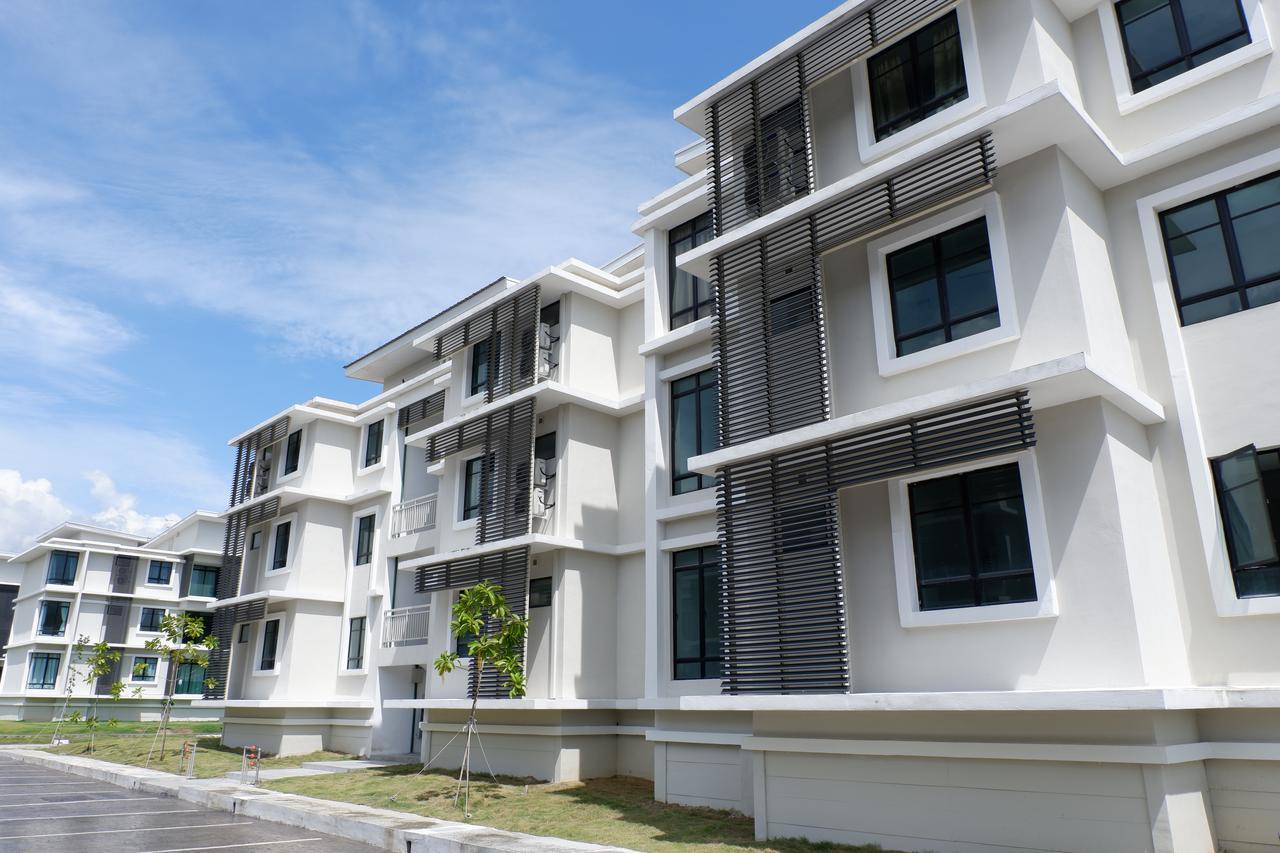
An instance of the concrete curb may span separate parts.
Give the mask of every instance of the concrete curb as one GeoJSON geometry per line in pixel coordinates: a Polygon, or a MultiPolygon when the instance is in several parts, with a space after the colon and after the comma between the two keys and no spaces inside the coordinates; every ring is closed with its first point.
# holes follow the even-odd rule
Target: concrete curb
{"type": "Polygon", "coordinates": [[[136,791],[165,795],[213,809],[325,833],[398,853],[634,853],[626,849],[524,834],[354,804],[336,802],[246,786],[224,778],[189,779],[174,774],[75,756],[54,755],[40,750],[6,748],[2,751],[25,763],[62,771],[136,791]]]}

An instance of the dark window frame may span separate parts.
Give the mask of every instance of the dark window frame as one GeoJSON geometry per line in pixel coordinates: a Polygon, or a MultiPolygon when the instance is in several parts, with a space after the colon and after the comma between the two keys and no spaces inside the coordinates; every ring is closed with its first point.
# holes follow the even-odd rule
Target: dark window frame
{"type": "Polygon", "coordinates": [[[376,519],[376,513],[370,513],[357,519],[356,545],[353,565],[360,566],[371,563],[376,519]]]}
{"type": "Polygon", "coordinates": [[[669,330],[674,330],[702,318],[711,316],[715,310],[715,298],[709,281],[687,273],[691,294],[689,307],[675,309],[677,285],[680,273],[676,265],[676,258],[679,254],[700,246],[714,238],[713,213],[706,212],[671,229],[668,233],[668,296],[669,330]]]}
{"type": "Polygon", "coordinates": [[[174,563],[171,561],[151,560],[148,567],[147,584],[163,586],[171,586],[174,563]],[[162,580],[156,579],[162,575],[162,580]],[[158,566],[162,571],[157,572],[158,566]]]}
{"type": "Polygon", "coordinates": [[[207,675],[207,668],[196,663],[186,662],[177,665],[177,672],[174,681],[174,695],[194,695],[202,693],[207,675]],[[199,676],[193,676],[197,671],[199,676]]]}
{"type": "Polygon", "coordinates": [[[463,460],[462,469],[462,485],[461,520],[466,521],[476,519],[481,515],[483,502],[484,454],[463,460]],[[472,492],[472,486],[474,482],[475,488],[474,496],[472,492]]]}
{"type": "Polygon", "coordinates": [[[36,632],[38,636],[45,636],[60,637],[65,636],[69,621],[70,602],[53,599],[41,600],[37,615],[37,627],[36,632]],[[47,612],[55,606],[61,614],[61,631],[45,631],[44,629],[48,623],[47,612]]]}
{"type": "MultiPolygon", "coordinates": [[[[1276,583],[1277,592],[1243,593],[1242,588],[1256,576],[1280,576],[1280,542],[1274,521],[1268,516],[1269,531],[1274,559],[1246,561],[1239,558],[1239,546],[1233,534],[1233,527],[1227,515],[1227,505],[1224,499],[1226,491],[1221,474],[1221,467],[1223,462],[1236,456],[1247,453],[1251,454],[1257,481],[1260,485],[1264,504],[1270,507],[1272,499],[1266,488],[1266,481],[1261,472],[1259,458],[1265,455],[1280,458],[1280,448],[1267,448],[1259,451],[1253,444],[1211,459],[1210,464],[1214,482],[1215,494],[1234,587],[1238,599],[1264,598],[1280,595],[1280,583],[1276,583]]],[[[1280,501],[1280,493],[1275,498],[1280,501]]],[[[1242,488],[1245,484],[1233,488],[1242,488]]]]}
{"type": "MultiPolygon", "coordinates": [[[[1136,66],[1131,46],[1129,33],[1121,12],[1122,7],[1137,0],[1119,0],[1112,5],[1117,25],[1120,32],[1125,63],[1132,93],[1136,94],[1174,79],[1185,73],[1253,43],[1248,21],[1240,0],[1221,0],[1221,2],[1234,2],[1241,26],[1235,31],[1199,48],[1192,48],[1181,0],[1166,0],[1172,18],[1178,51],[1178,55],[1151,69],[1141,69],[1136,66]],[[1211,56],[1202,63],[1196,60],[1199,56],[1210,52],[1243,35],[1247,41],[1227,53],[1211,56]],[[1174,76],[1152,81],[1151,77],[1185,62],[1188,67],[1174,76]]],[[[1156,8],[1147,11],[1142,17],[1156,13],[1156,8]]]]}
{"type": "Polygon", "coordinates": [[[366,616],[349,617],[346,670],[360,670],[364,668],[364,647],[366,628],[366,616]]]}
{"type": "Polygon", "coordinates": [[[276,524],[273,531],[273,547],[270,571],[280,571],[288,569],[289,554],[292,526],[292,520],[286,520],[276,524]],[[281,545],[282,541],[281,535],[283,530],[283,554],[281,545]]]}
{"type": "Polygon", "coordinates": [[[281,625],[281,620],[277,618],[263,621],[262,641],[259,649],[257,670],[261,672],[275,671],[278,665],[279,640],[281,625]],[[268,658],[268,639],[270,643],[270,655],[268,658]]]}
{"type": "Polygon", "coordinates": [[[532,609],[552,606],[554,592],[551,576],[545,576],[530,579],[528,583],[528,602],[527,609],[532,609]]]}
{"type": "Polygon", "coordinates": [[[158,656],[136,655],[132,659],[132,663],[130,669],[130,681],[147,683],[156,682],[158,679],[158,668],[159,660],[158,656]],[[151,662],[145,665],[143,672],[139,673],[136,668],[140,664],[146,662],[151,662]]]}
{"type": "Polygon", "coordinates": [[[907,484],[909,520],[917,605],[922,613],[1004,605],[1033,603],[1040,599],[1035,567],[1035,546],[1022,475],[1021,462],[1015,461],[972,468],[939,477],[922,478],[907,484]],[[972,596],[972,603],[932,607],[925,604],[925,588],[929,586],[956,583],[957,577],[923,580],[919,569],[921,537],[917,528],[917,517],[929,511],[917,512],[915,485],[936,482],[955,479],[960,485],[968,564],[968,579],[972,596]],[[978,546],[973,517],[975,502],[970,499],[970,478],[1002,468],[1014,468],[1019,488],[1017,496],[1022,505],[1022,517],[1026,530],[1030,565],[1024,569],[979,574],[978,546]],[[1031,582],[1032,596],[1024,599],[984,602],[981,595],[982,581],[1000,578],[1012,579],[1016,577],[1028,577],[1031,582]]]}
{"type": "Polygon", "coordinates": [[[300,464],[302,433],[302,428],[289,433],[285,441],[286,445],[284,464],[282,468],[282,477],[295,473],[298,469],[300,464]]]}
{"type": "Polygon", "coordinates": [[[237,643],[248,643],[250,638],[250,623],[244,623],[239,625],[237,636],[237,643]]]}
{"type": "MultiPolygon", "coordinates": [[[[718,546],[713,545],[671,552],[671,618],[672,680],[695,680],[721,677],[723,660],[723,646],[720,654],[712,655],[707,653],[708,637],[707,613],[708,577],[714,582],[714,594],[719,600],[720,594],[721,560],[718,546]],[[677,652],[676,629],[680,618],[678,597],[675,593],[678,574],[698,573],[698,589],[699,655],[694,657],[680,657],[677,652]],[[687,566],[676,566],[677,555],[697,553],[697,562],[687,566]],[[680,675],[680,664],[693,664],[698,666],[698,675],[680,675]]],[[[723,637],[721,622],[719,637],[723,637]]]]}
{"type": "Polygon", "coordinates": [[[159,608],[142,606],[140,612],[138,627],[138,632],[160,633],[162,630],[162,621],[167,614],[166,608],[159,608]],[[158,618],[153,615],[156,613],[160,614],[158,618]],[[153,614],[149,620],[148,616],[149,614],[153,614]]]}
{"type": "MultiPolygon", "coordinates": [[[[1163,249],[1181,325],[1185,326],[1220,318],[1272,303],[1264,302],[1250,306],[1248,290],[1280,280],[1280,271],[1251,280],[1245,277],[1244,268],[1233,220],[1230,213],[1227,198],[1231,194],[1280,177],[1280,171],[1267,174],[1206,195],[1161,212],[1159,217],[1163,249]],[[1183,298],[1178,274],[1171,250],[1171,244],[1180,238],[1207,230],[1214,227],[1221,229],[1226,254],[1232,279],[1231,284],[1187,298],[1183,298]],[[1205,226],[1171,237],[1168,230],[1169,218],[1182,211],[1210,201],[1214,203],[1218,219],[1215,224],[1205,226]],[[1185,308],[1232,294],[1238,297],[1241,307],[1228,313],[1187,322],[1185,316],[1185,308]]],[[[1277,206],[1278,203],[1258,208],[1242,215],[1251,215],[1277,206]]]]}
{"type": "Polygon", "coordinates": [[[460,658],[471,658],[469,646],[472,641],[478,638],[475,634],[463,634],[454,637],[454,650],[456,655],[460,658]]]}
{"type": "Polygon", "coordinates": [[[677,401],[689,396],[693,397],[695,424],[695,445],[696,451],[683,460],[687,468],[687,459],[719,448],[718,429],[718,369],[713,367],[671,381],[670,388],[670,423],[669,430],[671,454],[671,495],[687,494],[716,486],[718,478],[693,472],[677,473],[677,426],[675,414],[677,401]],[[716,411],[711,415],[717,424],[715,447],[702,447],[702,423],[704,415],[701,393],[706,390],[712,390],[716,411]],[[693,378],[695,383],[688,389],[677,391],[677,383],[693,378]],[[684,488],[684,483],[693,483],[692,488],[684,488]]]}
{"type": "Polygon", "coordinates": [[[379,464],[382,460],[382,448],[384,436],[384,421],[380,419],[368,424],[365,431],[365,442],[363,468],[367,468],[379,464]]]}
{"type": "Polygon", "coordinates": [[[957,12],[953,10],[904,36],[867,59],[868,96],[873,130],[876,142],[885,140],[954,105],[965,101],[969,96],[964,44],[957,12]],[[941,94],[936,94],[927,101],[923,100],[921,65],[921,45],[926,35],[938,28],[952,23],[956,29],[953,37],[958,45],[960,87],[941,94]],[[900,66],[877,71],[874,65],[877,59],[896,49],[905,42],[909,47],[909,57],[905,62],[911,83],[908,95],[909,109],[901,115],[890,119],[883,119],[877,115],[876,83],[900,66]]]}
{"type": "Polygon", "coordinates": [[[746,208],[755,217],[762,216],[810,192],[808,144],[806,138],[807,124],[803,99],[797,98],[779,106],[758,120],[758,134],[741,148],[741,159],[744,176],[743,200],[746,208]]]}
{"type": "Polygon", "coordinates": [[[490,375],[490,366],[497,367],[501,354],[501,342],[496,334],[477,342],[471,347],[468,377],[468,398],[487,393],[493,381],[494,377],[490,375]],[[483,366],[483,376],[479,373],[483,366]]]}
{"type": "Polygon", "coordinates": [[[57,653],[45,652],[32,652],[29,657],[26,685],[28,689],[55,689],[60,668],[61,655],[57,653]],[[38,671],[41,677],[38,683],[35,679],[38,671]],[[51,662],[52,672],[48,669],[51,662]]]}
{"type": "Polygon", "coordinates": [[[204,597],[217,598],[217,587],[220,574],[220,568],[215,566],[193,564],[191,582],[188,589],[188,595],[198,597],[204,597]],[[208,585],[211,590],[210,594],[206,595],[196,590],[206,586],[204,583],[197,583],[197,577],[202,577],[207,573],[212,573],[212,584],[208,585]]]}
{"type": "Polygon", "coordinates": [[[46,576],[46,584],[66,586],[74,586],[78,572],[79,552],[60,550],[55,550],[50,553],[46,576]],[[70,571],[68,580],[67,575],[68,565],[70,571]]]}

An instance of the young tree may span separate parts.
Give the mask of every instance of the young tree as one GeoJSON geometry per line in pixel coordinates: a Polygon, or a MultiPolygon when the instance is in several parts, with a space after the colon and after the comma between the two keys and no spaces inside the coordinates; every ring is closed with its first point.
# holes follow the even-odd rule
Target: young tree
{"type": "MultiPolygon", "coordinates": [[[[159,635],[147,641],[145,648],[156,653],[168,663],[165,682],[164,701],[157,737],[160,741],[160,754],[163,758],[167,738],[167,732],[179,668],[185,664],[193,664],[203,669],[208,666],[209,652],[218,647],[217,638],[207,631],[204,620],[192,614],[179,612],[166,615],[161,621],[159,635]]],[[[156,745],[154,739],[146,761],[148,767],[156,745]]],[[[211,688],[216,682],[206,677],[204,686],[211,688]]]]}
{"type": "MultiPolygon", "coordinates": [[[[81,676],[93,682],[112,674],[121,657],[121,652],[110,647],[105,641],[92,644],[88,635],[79,635],[70,650],[64,690],[64,702],[63,711],[53,735],[53,742],[57,742],[63,722],[85,722],[90,734],[89,753],[93,753],[96,731],[99,726],[99,698],[96,689],[93,698],[92,711],[82,716],[78,711],[69,713],[67,709],[74,689],[81,676]]],[[[119,700],[124,688],[123,683],[117,679],[109,684],[108,690],[113,700],[119,700]]],[[[111,719],[107,725],[114,725],[115,720],[111,719]]]]}
{"type": "MultiPolygon", "coordinates": [[[[523,697],[526,689],[526,680],[522,662],[522,653],[529,620],[515,614],[505,600],[500,586],[487,582],[481,582],[462,591],[452,609],[451,629],[455,637],[471,636],[468,648],[474,682],[477,687],[486,665],[505,675],[509,698],[523,697]],[[487,626],[497,630],[486,631],[487,626]]],[[[470,754],[472,735],[478,736],[476,729],[478,690],[473,694],[469,718],[466,725],[467,738],[459,776],[459,793],[465,788],[464,813],[469,813],[470,754]]],[[[434,663],[435,670],[443,678],[457,667],[461,658],[452,650],[441,654],[434,663]]]]}

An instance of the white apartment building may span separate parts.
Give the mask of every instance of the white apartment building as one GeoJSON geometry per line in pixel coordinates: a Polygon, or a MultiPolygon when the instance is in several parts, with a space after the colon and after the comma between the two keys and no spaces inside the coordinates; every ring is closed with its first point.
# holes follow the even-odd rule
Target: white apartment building
{"type": "MultiPolygon", "coordinates": [[[[226,740],[288,750],[332,748],[435,756],[465,719],[468,690],[478,690],[487,756],[498,771],[559,780],[620,773],[654,779],[655,798],[753,814],[759,838],[798,836],[911,850],[1275,850],[1280,817],[1280,459],[1280,71],[1272,46],[1280,0],[850,0],[678,108],[675,118],[703,137],[674,157],[686,177],[639,208],[639,248],[600,268],[571,260],[520,281],[502,278],[346,367],[382,390],[360,406],[313,399],[241,435],[217,628],[227,641],[226,740]],[[449,609],[458,588],[492,579],[530,619],[527,697],[511,700],[497,679],[435,678],[429,662],[467,639],[449,636],[449,609]]],[[[456,743],[436,763],[457,766],[456,743]]]]}
{"type": "MultiPolygon", "coordinates": [[[[18,594],[22,575],[21,567],[10,563],[11,553],[0,553],[0,640],[7,645],[13,618],[13,604],[18,594]]],[[[5,646],[0,645],[0,676],[2,676],[3,668],[6,658],[5,646]]]]}
{"type": "MultiPolygon", "coordinates": [[[[50,720],[65,708],[85,713],[94,697],[107,697],[99,706],[102,719],[158,719],[162,710],[170,663],[145,645],[160,634],[161,619],[177,611],[200,615],[209,624],[221,559],[224,524],[217,514],[197,510],[155,537],[148,538],[76,522],[66,522],[38,536],[35,544],[0,567],[18,583],[12,606],[5,665],[0,677],[0,719],[50,720]],[[112,673],[100,679],[90,678],[86,661],[72,650],[82,636],[88,646],[104,641],[121,655],[112,673]],[[109,691],[113,681],[122,681],[125,689],[119,702],[111,702],[109,691]],[[68,704],[68,675],[74,672],[68,704]]],[[[216,718],[215,712],[190,706],[204,691],[205,668],[183,663],[176,674],[173,717],[216,718]]]]}

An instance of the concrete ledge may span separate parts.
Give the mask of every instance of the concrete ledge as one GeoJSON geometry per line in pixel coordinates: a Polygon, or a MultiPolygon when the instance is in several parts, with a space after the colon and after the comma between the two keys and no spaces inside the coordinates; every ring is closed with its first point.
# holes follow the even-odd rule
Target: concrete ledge
{"type": "Polygon", "coordinates": [[[174,774],[74,756],[55,755],[39,750],[4,748],[4,753],[26,763],[93,779],[127,789],[169,796],[209,808],[320,832],[400,853],[552,853],[559,850],[580,853],[631,853],[625,849],[512,832],[349,803],[342,803],[246,786],[224,778],[188,779],[174,774]]]}

